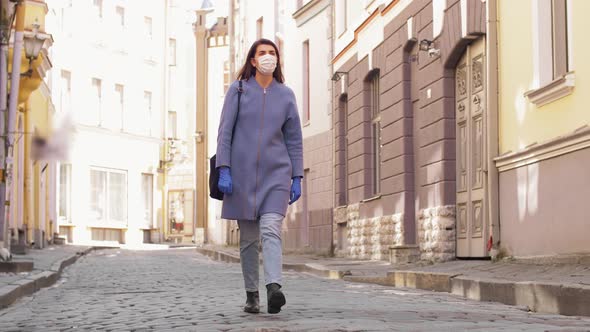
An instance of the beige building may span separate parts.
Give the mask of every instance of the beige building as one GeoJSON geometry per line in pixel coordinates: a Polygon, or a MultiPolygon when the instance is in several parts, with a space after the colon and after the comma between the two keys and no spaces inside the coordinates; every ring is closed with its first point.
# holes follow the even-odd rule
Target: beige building
{"type": "Polygon", "coordinates": [[[196,11],[196,21],[194,25],[194,34],[197,46],[196,50],[197,78],[196,90],[197,104],[195,121],[196,125],[195,137],[196,145],[197,203],[196,202],[197,220],[196,224],[199,236],[197,243],[226,244],[229,240],[229,234],[230,222],[220,218],[222,202],[209,197],[208,177],[210,172],[209,165],[209,160],[216,152],[218,127],[225,94],[231,83],[231,79],[229,59],[229,44],[227,10],[227,2],[217,1],[218,2],[203,1],[201,8],[196,11]]]}
{"type": "Polygon", "coordinates": [[[54,69],[49,80],[58,114],[72,118],[75,125],[75,133],[71,146],[70,161],[59,165],[59,232],[72,243],[131,244],[163,240],[167,218],[165,208],[161,202],[165,201],[165,165],[161,161],[167,161],[168,148],[164,143],[166,136],[165,89],[167,61],[167,2],[89,1],[47,1],[51,12],[47,22],[55,31],[56,46],[52,51],[54,69]]]}
{"type": "Polygon", "coordinates": [[[587,61],[590,51],[585,33],[590,26],[585,16],[590,9],[590,2],[575,0],[534,0],[517,1],[499,0],[497,9],[498,14],[499,108],[499,157],[494,160],[499,173],[499,195],[500,247],[502,254],[520,257],[590,253],[587,200],[590,195],[590,177],[588,171],[590,160],[590,115],[585,97],[590,91],[590,85],[586,79],[590,76],[590,65],[587,61]]]}

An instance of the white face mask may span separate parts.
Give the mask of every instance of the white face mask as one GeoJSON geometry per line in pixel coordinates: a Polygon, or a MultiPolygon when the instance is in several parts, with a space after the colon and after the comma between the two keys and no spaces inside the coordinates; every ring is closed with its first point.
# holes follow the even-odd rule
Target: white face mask
{"type": "Polygon", "coordinates": [[[260,56],[257,60],[257,70],[263,75],[272,75],[277,65],[277,57],[273,55],[269,54],[265,54],[267,55],[260,56]]]}

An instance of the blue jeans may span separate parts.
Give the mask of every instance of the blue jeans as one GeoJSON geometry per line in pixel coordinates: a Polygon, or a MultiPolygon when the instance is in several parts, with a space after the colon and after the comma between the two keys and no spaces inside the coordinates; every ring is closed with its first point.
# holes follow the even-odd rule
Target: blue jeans
{"type": "Polygon", "coordinates": [[[245,285],[245,290],[251,292],[258,291],[259,279],[259,242],[262,238],[263,261],[265,280],[266,285],[273,283],[282,284],[282,246],[281,233],[283,216],[276,213],[268,213],[263,215],[257,220],[238,220],[240,235],[240,254],[241,264],[245,285]]]}

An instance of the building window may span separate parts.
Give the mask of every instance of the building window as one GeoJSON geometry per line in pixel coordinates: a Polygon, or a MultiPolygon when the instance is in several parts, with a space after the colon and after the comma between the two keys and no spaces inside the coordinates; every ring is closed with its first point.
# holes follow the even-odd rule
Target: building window
{"type": "Polygon", "coordinates": [[[571,4],[573,0],[539,0],[533,2],[533,9],[536,13],[534,18],[533,41],[534,54],[533,65],[535,69],[533,83],[534,89],[525,93],[525,97],[538,107],[548,104],[572,93],[575,86],[575,81],[572,48],[572,39],[571,4]]]}
{"type": "Polygon", "coordinates": [[[565,75],[568,71],[568,40],[567,17],[567,0],[552,0],[552,40],[553,62],[553,79],[559,78],[565,75]]]}
{"type": "Polygon", "coordinates": [[[99,223],[116,224],[127,223],[127,185],[126,172],[117,170],[108,170],[92,168],[90,171],[91,191],[91,206],[90,211],[92,220],[99,223]]]}
{"type": "Polygon", "coordinates": [[[69,113],[72,111],[71,98],[71,72],[64,70],[61,71],[60,88],[60,111],[63,112],[69,113]]]}
{"type": "Polygon", "coordinates": [[[100,79],[96,78],[92,78],[92,93],[90,101],[90,107],[93,108],[92,117],[92,123],[99,126],[101,125],[102,117],[102,83],[100,79]]]}
{"type": "Polygon", "coordinates": [[[256,24],[257,32],[256,37],[257,35],[257,39],[261,39],[263,35],[263,17],[261,17],[257,20],[256,24]]]}
{"type": "Polygon", "coordinates": [[[337,139],[338,145],[337,145],[339,180],[337,203],[340,207],[348,204],[348,134],[348,102],[347,95],[343,95],[339,100],[339,115],[337,127],[337,139]]]}
{"type": "Polygon", "coordinates": [[[340,36],[346,31],[347,27],[347,0],[340,0],[334,2],[335,10],[336,25],[335,29],[336,35],[338,38],[340,36]]]}
{"type": "Polygon", "coordinates": [[[177,51],[176,50],[176,39],[172,38],[170,38],[169,41],[169,64],[173,66],[177,65],[176,64],[177,51]]]}
{"type": "Polygon", "coordinates": [[[63,33],[64,31],[67,35],[71,36],[71,30],[72,8],[72,2],[73,1],[69,0],[65,6],[61,8],[61,29],[63,33]]]}
{"type": "Polygon", "coordinates": [[[67,223],[72,223],[71,214],[71,165],[67,164],[61,164],[59,171],[59,216],[60,222],[67,223]]]}
{"type": "Polygon", "coordinates": [[[303,81],[303,125],[310,123],[310,69],[309,46],[309,39],[303,43],[302,48],[303,55],[302,60],[303,58],[302,68],[303,78],[302,83],[303,81]]]}
{"type": "Polygon", "coordinates": [[[224,94],[226,93],[229,87],[230,83],[231,76],[230,73],[230,66],[229,61],[224,61],[224,70],[223,68],[224,77],[223,84],[224,94]]]}
{"type": "Polygon", "coordinates": [[[152,93],[149,91],[144,91],[144,97],[143,102],[144,100],[145,124],[145,130],[148,135],[151,135],[152,112],[152,93]]]}
{"type": "Polygon", "coordinates": [[[93,3],[94,11],[97,17],[101,19],[103,18],[103,0],[93,0],[93,3]]]}
{"type": "Polygon", "coordinates": [[[116,84],[115,87],[115,92],[116,98],[115,105],[116,103],[115,110],[114,118],[113,118],[115,125],[115,129],[123,129],[124,107],[124,86],[120,84],[116,84]]]}
{"type": "Polygon", "coordinates": [[[380,192],[380,177],[381,155],[381,127],[380,106],[379,102],[380,92],[379,87],[380,75],[378,70],[376,70],[369,75],[368,84],[369,82],[369,96],[371,116],[371,154],[372,160],[371,164],[372,172],[372,194],[377,196],[380,192]]]}
{"type": "Polygon", "coordinates": [[[153,174],[142,174],[142,204],[141,208],[143,213],[143,227],[148,229],[153,228],[153,174]]]}
{"type": "Polygon", "coordinates": [[[571,32],[568,28],[568,0],[540,0],[534,3],[537,9],[537,19],[535,29],[537,33],[535,45],[538,47],[538,59],[537,63],[538,79],[538,87],[542,87],[563,76],[573,69],[570,39],[571,32]],[[551,25],[546,23],[551,21],[551,25]]]}
{"type": "Polygon", "coordinates": [[[120,6],[117,6],[116,9],[116,14],[118,23],[121,29],[125,27],[125,8],[120,6]]]}
{"type": "Polygon", "coordinates": [[[169,111],[168,114],[168,137],[171,138],[177,138],[177,113],[174,111],[169,111]]]}
{"type": "Polygon", "coordinates": [[[277,38],[277,47],[279,51],[279,56],[281,69],[284,70],[284,58],[285,60],[283,49],[284,51],[284,43],[282,38],[277,38]]]}
{"type": "Polygon", "coordinates": [[[152,19],[153,18],[145,16],[147,17],[144,17],[144,24],[145,34],[146,38],[150,41],[153,39],[153,26],[152,19]]]}

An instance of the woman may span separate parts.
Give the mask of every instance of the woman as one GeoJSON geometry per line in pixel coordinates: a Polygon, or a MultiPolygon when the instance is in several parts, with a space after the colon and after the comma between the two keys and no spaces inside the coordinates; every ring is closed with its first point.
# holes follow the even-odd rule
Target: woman
{"type": "Polygon", "coordinates": [[[260,312],[258,287],[259,267],[259,239],[262,239],[265,282],[267,290],[268,313],[278,313],[286,302],[285,297],[281,290],[282,280],[282,252],[281,227],[288,205],[293,203],[301,196],[301,180],[303,176],[302,135],[295,97],[291,89],[285,86],[280,64],[280,56],[276,46],[271,40],[261,39],[253,44],[248,53],[246,62],[239,73],[238,80],[231,85],[225,97],[218,134],[216,166],[220,172],[218,187],[224,193],[222,219],[238,220],[240,234],[240,256],[247,297],[245,311],[251,313],[260,312]],[[241,106],[238,112],[238,99],[241,106]]]}

